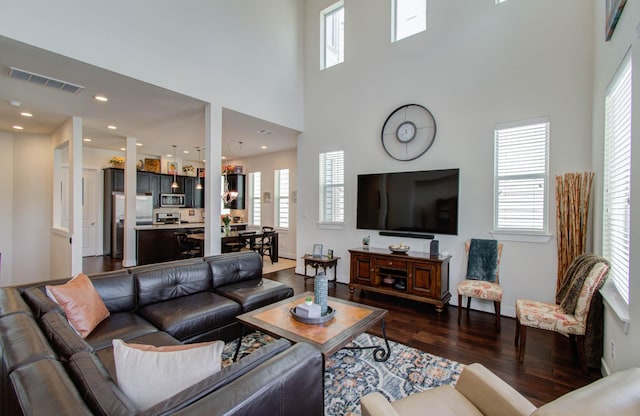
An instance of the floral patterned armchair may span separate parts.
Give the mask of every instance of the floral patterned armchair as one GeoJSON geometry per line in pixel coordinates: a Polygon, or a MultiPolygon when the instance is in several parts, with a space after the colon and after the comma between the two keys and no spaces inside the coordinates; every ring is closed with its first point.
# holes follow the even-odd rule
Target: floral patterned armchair
{"type": "Polygon", "coordinates": [[[588,318],[594,294],[600,289],[607,276],[609,268],[608,262],[603,258],[587,254],[578,256],[570,267],[565,278],[566,287],[573,286],[573,296],[568,289],[564,299],[557,299],[558,304],[554,304],[525,299],[516,299],[516,322],[515,345],[519,347],[518,354],[518,359],[521,364],[524,360],[524,355],[526,344],[527,327],[536,328],[556,332],[570,338],[572,346],[577,353],[582,370],[587,371],[587,363],[585,349],[585,335],[587,331],[588,318]],[[567,297],[575,297],[569,305],[575,305],[574,309],[567,308],[567,297]],[[575,265],[578,263],[582,264],[582,271],[575,265]],[[571,273],[572,269],[576,273],[571,273]],[[581,279],[580,274],[584,275],[581,279]]]}

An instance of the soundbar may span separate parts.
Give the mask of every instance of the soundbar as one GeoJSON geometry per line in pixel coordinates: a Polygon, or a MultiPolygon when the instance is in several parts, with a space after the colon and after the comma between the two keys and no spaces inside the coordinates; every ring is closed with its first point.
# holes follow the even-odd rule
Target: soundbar
{"type": "Polygon", "coordinates": [[[434,239],[435,235],[431,234],[415,232],[393,231],[379,231],[379,235],[386,236],[406,237],[413,238],[430,239],[434,239]]]}

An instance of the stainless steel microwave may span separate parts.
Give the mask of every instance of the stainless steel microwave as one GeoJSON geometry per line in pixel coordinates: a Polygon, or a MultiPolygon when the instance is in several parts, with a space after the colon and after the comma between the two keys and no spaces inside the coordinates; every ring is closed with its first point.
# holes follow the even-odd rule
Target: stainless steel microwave
{"type": "Polygon", "coordinates": [[[185,194],[160,194],[160,207],[185,207],[185,194]]]}

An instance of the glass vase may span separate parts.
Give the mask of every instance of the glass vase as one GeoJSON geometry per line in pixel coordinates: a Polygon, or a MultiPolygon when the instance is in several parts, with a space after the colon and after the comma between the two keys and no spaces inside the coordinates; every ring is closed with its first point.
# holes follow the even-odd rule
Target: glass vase
{"type": "Polygon", "coordinates": [[[321,308],[321,315],[326,315],[328,308],[328,280],[324,272],[320,272],[315,276],[314,281],[314,303],[319,304],[321,308]]]}

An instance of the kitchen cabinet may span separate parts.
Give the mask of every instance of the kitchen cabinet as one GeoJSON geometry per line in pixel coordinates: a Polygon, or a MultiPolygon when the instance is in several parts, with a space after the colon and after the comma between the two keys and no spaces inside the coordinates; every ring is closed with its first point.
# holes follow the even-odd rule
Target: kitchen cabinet
{"type": "Polygon", "coordinates": [[[137,193],[142,194],[153,194],[153,182],[158,180],[155,174],[149,172],[145,172],[137,171],[137,193]]]}
{"type": "Polygon", "coordinates": [[[195,178],[194,193],[194,208],[205,208],[204,188],[205,184],[205,178],[200,178],[200,182],[202,186],[202,189],[196,189],[196,187],[198,183],[198,178],[195,178]]]}
{"type": "Polygon", "coordinates": [[[441,312],[451,296],[449,289],[449,262],[451,257],[431,257],[428,253],[412,252],[397,254],[381,248],[371,248],[367,249],[349,249],[351,256],[349,289],[352,294],[356,288],[366,291],[371,291],[431,304],[435,305],[436,311],[441,312]]]}

